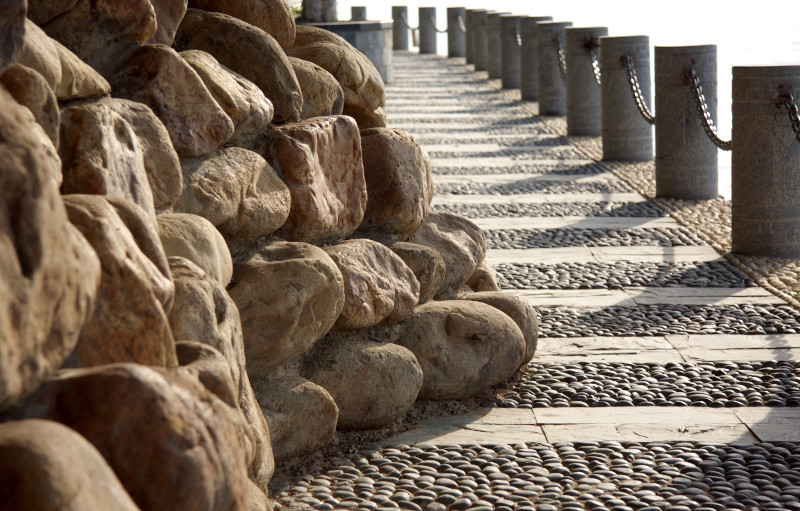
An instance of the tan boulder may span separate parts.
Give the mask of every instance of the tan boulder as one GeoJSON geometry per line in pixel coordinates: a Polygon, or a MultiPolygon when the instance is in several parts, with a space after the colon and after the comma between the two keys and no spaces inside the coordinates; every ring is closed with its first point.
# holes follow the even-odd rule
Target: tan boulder
{"type": "Polygon", "coordinates": [[[233,410],[193,379],[174,371],[161,370],[136,364],[116,364],[93,368],[62,371],[43,385],[14,412],[19,418],[40,418],[59,422],[77,431],[100,451],[136,504],[144,511],[163,511],[166,501],[170,510],[244,511],[248,485],[245,443],[240,417],[233,410]]]}
{"type": "Polygon", "coordinates": [[[226,359],[218,350],[207,344],[191,341],[180,341],[175,344],[177,357],[179,365],[178,371],[196,378],[206,389],[234,409],[238,409],[235,386],[232,380],[230,367],[226,359]]]}
{"type": "Polygon", "coordinates": [[[344,92],[341,86],[329,72],[314,63],[293,57],[288,58],[296,74],[303,96],[303,109],[301,115],[302,120],[314,117],[336,115],[342,114],[344,102],[344,92]]]}
{"type": "Polygon", "coordinates": [[[272,233],[285,223],[290,211],[291,198],[289,190],[272,167],[259,154],[237,147],[227,147],[203,158],[184,158],[181,163],[184,176],[183,193],[175,205],[175,211],[199,215],[209,220],[225,237],[253,239],[272,233]]]}
{"type": "Polygon", "coordinates": [[[428,302],[437,294],[446,274],[446,267],[443,259],[439,252],[432,248],[414,243],[404,242],[398,242],[390,245],[391,250],[400,257],[414,274],[420,284],[419,305],[428,302]]]}
{"type": "Polygon", "coordinates": [[[161,44],[171,46],[178,28],[186,12],[188,5],[186,0],[150,0],[155,12],[157,21],[157,29],[155,34],[146,42],[150,44],[161,44]]]}
{"type": "Polygon", "coordinates": [[[97,256],[85,239],[70,223],[58,190],[59,158],[51,142],[28,109],[16,103],[4,89],[0,86],[0,411],[4,410],[37,388],[42,381],[59,368],[76,345],[81,329],[93,310],[100,277],[100,264],[97,256]]]}
{"type": "Polygon", "coordinates": [[[324,249],[341,271],[344,284],[344,306],[341,314],[333,327],[340,330],[355,330],[370,327],[382,322],[387,324],[396,323],[409,316],[418,302],[419,290],[419,283],[413,273],[398,255],[382,244],[366,239],[350,239],[324,249]]]}
{"type": "Polygon", "coordinates": [[[60,113],[58,103],[54,93],[42,75],[35,70],[20,64],[16,64],[7,68],[0,76],[0,82],[17,102],[26,107],[33,113],[34,117],[50,139],[55,147],[58,148],[59,138],[60,113]]]}
{"type": "Polygon", "coordinates": [[[357,232],[362,235],[382,240],[405,241],[415,233],[427,216],[433,191],[430,159],[411,135],[401,130],[385,128],[374,128],[361,131],[362,149],[366,182],[369,199],[363,221],[357,232]]]}
{"type": "Polygon", "coordinates": [[[61,80],[56,90],[56,96],[59,101],[66,101],[76,99],[83,99],[110,94],[111,88],[106,79],[101,76],[98,72],[82,61],[72,52],[56,40],[50,39],[58,53],[61,65],[61,80]]]}
{"type": "Polygon", "coordinates": [[[418,398],[433,400],[461,399],[474,396],[486,389],[512,376],[522,364],[526,350],[525,340],[518,326],[510,317],[493,307],[483,303],[464,300],[436,301],[419,306],[405,324],[406,327],[397,342],[414,353],[423,370],[424,382],[418,398]]]}
{"type": "Polygon", "coordinates": [[[63,194],[89,194],[120,197],[136,203],[154,219],[155,215],[154,201],[145,166],[143,149],[130,123],[109,102],[101,101],[72,106],[61,110],[60,151],[62,162],[63,183],[61,189],[63,194]]]}
{"type": "Polygon", "coordinates": [[[462,287],[484,259],[486,252],[486,241],[482,230],[472,221],[464,217],[449,213],[429,213],[425,221],[409,241],[433,248],[439,252],[445,262],[446,276],[435,298],[440,299],[448,299],[455,298],[462,287]]]}
{"type": "Polygon", "coordinates": [[[413,406],[423,382],[423,371],[412,352],[399,345],[371,340],[366,336],[358,337],[339,338],[333,334],[316,343],[303,358],[301,372],[302,376],[323,387],[333,398],[339,410],[337,429],[375,429],[383,427],[400,418],[413,406]]]}
{"type": "Polygon", "coordinates": [[[525,339],[526,349],[522,365],[526,364],[532,360],[538,344],[538,324],[537,311],[522,298],[507,292],[486,291],[486,292],[465,293],[461,299],[482,302],[496,308],[511,318],[520,329],[525,339]]]}
{"type": "Polygon", "coordinates": [[[234,285],[230,287],[229,293],[239,309],[244,337],[248,373],[252,379],[267,376],[277,367],[300,356],[331,329],[342,310],[344,302],[343,278],[341,272],[329,256],[321,249],[308,244],[278,241],[260,248],[244,259],[234,264],[234,285]]]}
{"type": "Polygon", "coordinates": [[[224,239],[217,229],[206,219],[197,215],[182,213],[160,214],[157,218],[159,237],[167,257],[175,256],[184,257],[203,269],[208,276],[224,287],[230,282],[233,271],[233,265],[230,253],[224,239]]]}
{"type": "Polygon", "coordinates": [[[175,149],[181,156],[202,156],[210,153],[230,139],[234,130],[233,122],[216,102],[196,72],[171,48],[161,45],[144,45],[131,50],[108,71],[106,75],[112,87],[114,96],[139,102],[149,106],[166,128],[175,149]]]}
{"type": "Polygon", "coordinates": [[[275,120],[285,122],[294,122],[300,119],[303,98],[296,76],[286,55],[277,41],[270,35],[261,29],[231,16],[189,8],[175,38],[175,47],[181,50],[195,49],[204,51],[214,56],[220,64],[240,74],[260,88],[273,105],[275,120]]]}
{"type": "Polygon", "coordinates": [[[313,62],[333,75],[343,88],[345,96],[343,114],[351,116],[355,119],[361,129],[386,126],[385,99],[384,84],[378,71],[365,55],[357,50],[341,37],[327,30],[306,25],[301,25],[296,28],[295,44],[286,52],[290,56],[313,62]]]}
{"type": "Polygon", "coordinates": [[[316,384],[297,376],[283,376],[272,378],[253,378],[253,388],[257,399],[267,421],[273,442],[273,449],[276,461],[287,460],[318,451],[332,440],[336,429],[338,414],[338,408],[335,402],[325,389],[316,384]]]}
{"type": "Polygon", "coordinates": [[[32,21],[38,25],[43,25],[49,21],[73,8],[78,2],[78,0],[27,0],[28,6],[28,16],[32,21]]]}
{"type": "Polygon", "coordinates": [[[248,491],[246,507],[247,511],[273,511],[273,507],[265,491],[264,491],[256,484],[252,482],[248,485],[248,491]]]}
{"type": "Polygon", "coordinates": [[[295,36],[295,21],[293,13],[286,0],[189,0],[190,7],[198,9],[226,14],[259,28],[273,37],[284,50],[292,46],[295,36]]]}
{"type": "Polygon", "coordinates": [[[99,511],[104,510],[135,511],[139,510],[103,457],[87,440],[71,429],[55,422],[35,419],[0,424],[0,481],[3,481],[3,497],[0,501],[0,510],[5,511],[99,511]]]}
{"type": "Polygon", "coordinates": [[[231,119],[234,124],[235,130],[230,140],[231,144],[246,147],[262,133],[271,123],[274,113],[274,107],[257,86],[239,74],[224,67],[212,55],[200,50],[188,50],[180,53],[181,57],[196,71],[216,101],[231,119]]]}
{"type": "Polygon", "coordinates": [[[480,292],[500,291],[501,289],[498,280],[497,274],[495,270],[488,261],[484,259],[477,267],[471,276],[466,280],[465,285],[473,291],[480,292]]]}
{"type": "Polygon", "coordinates": [[[66,363],[66,367],[87,367],[119,362],[134,362],[140,364],[171,368],[177,365],[173,339],[167,315],[173,299],[174,287],[167,261],[160,244],[155,223],[136,205],[123,199],[92,195],[68,195],[63,198],[71,222],[79,229],[93,247],[100,260],[102,271],[98,295],[92,315],[81,331],[78,344],[66,363]]]}
{"type": "MultiPolygon", "coordinates": [[[[156,14],[150,0],[79,0],[76,2],[64,2],[65,6],[72,3],[71,7],[45,22],[40,22],[33,16],[33,21],[41,24],[48,35],[60,42],[85,62],[96,68],[102,67],[116,60],[118,50],[126,46],[145,43],[157,30],[156,14]]],[[[62,4],[62,0],[56,0],[56,4],[62,4]]],[[[54,8],[51,13],[60,10],[54,8]]]]}
{"type": "Polygon", "coordinates": [[[278,234],[285,239],[318,244],[342,239],[350,235],[362,221],[367,201],[367,194],[358,128],[352,118],[343,115],[310,119],[294,124],[278,126],[268,132],[266,141],[265,156],[287,185],[291,194],[291,210],[288,218],[278,234]]]}
{"type": "Polygon", "coordinates": [[[56,91],[62,79],[62,67],[59,53],[52,39],[40,28],[30,20],[26,20],[24,44],[17,63],[21,64],[38,72],[45,80],[51,90],[56,91]]]}
{"type": "Polygon", "coordinates": [[[3,50],[0,54],[0,74],[6,68],[16,62],[23,49],[26,29],[26,22],[27,0],[5,0],[0,6],[0,46],[3,50]]]}

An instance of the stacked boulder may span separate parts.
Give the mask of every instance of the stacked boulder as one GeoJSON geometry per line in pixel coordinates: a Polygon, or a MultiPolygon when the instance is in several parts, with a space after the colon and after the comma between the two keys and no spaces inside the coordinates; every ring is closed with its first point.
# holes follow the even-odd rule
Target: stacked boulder
{"type": "Polygon", "coordinates": [[[259,0],[243,5],[226,0],[9,0],[0,7],[0,281],[0,479],[25,480],[0,501],[0,509],[270,510],[266,492],[276,461],[320,450],[339,429],[380,428],[402,417],[417,399],[464,399],[504,380],[533,357],[537,336],[536,313],[518,298],[500,292],[490,266],[485,263],[486,243],[482,231],[466,218],[430,211],[433,189],[429,159],[410,134],[386,127],[384,86],[373,64],[338,36],[310,26],[297,26],[285,0],[259,0]]]}

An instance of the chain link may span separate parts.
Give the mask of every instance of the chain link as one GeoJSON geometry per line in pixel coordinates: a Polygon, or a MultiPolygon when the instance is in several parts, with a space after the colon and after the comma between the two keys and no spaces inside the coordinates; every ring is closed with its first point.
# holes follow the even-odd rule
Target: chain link
{"type": "Polygon", "coordinates": [[[557,54],[560,72],[562,80],[566,81],[566,58],[564,48],[562,42],[560,38],[555,38],[553,41],[556,47],[557,54]]]}
{"type": "Polygon", "coordinates": [[[434,18],[433,15],[429,15],[429,21],[433,28],[437,33],[447,33],[448,31],[447,29],[441,30],[436,27],[436,23],[434,18]]]}
{"type": "Polygon", "coordinates": [[[798,111],[798,106],[794,102],[794,96],[790,93],[786,93],[781,96],[784,100],[783,104],[786,109],[791,125],[793,131],[795,132],[796,140],[800,143],[800,114],[798,111]]]}
{"type": "Polygon", "coordinates": [[[401,12],[399,16],[401,20],[406,27],[407,28],[413,31],[417,30],[420,28],[418,27],[414,27],[410,26],[405,13],[401,12]]]}
{"type": "Polygon", "coordinates": [[[597,55],[594,48],[590,48],[589,51],[590,58],[595,80],[598,86],[602,85],[601,84],[601,76],[600,67],[597,55]]]}
{"type": "Polygon", "coordinates": [[[521,51],[522,45],[522,39],[520,31],[520,27],[515,25],[513,28],[514,28],[514,35],[516,43],[516,47],[518,52],[521,51]]]}
{"type": "Polygon", "coordinates": [[[462,33],[466,33],[467,29],[465,24],[464,19],[460,14],[457,19],[458,25],[458,27],[462,33]]]}
{"type": "Polygon", "coordinates": [[[656,119],[654,115],[649,110],[645,103],[636,72],[633,66],[633,56],[629,54],[625,54],[621,59],[626,68],[628,78],[636,105],[643,118],[650,124],[654,124],[656,119]]]}
{"type": "Polygon", "coordinates": [[[697,111],[704,130],[711,141],[721,150],[728,151],[732,150],[732,141],[726,141],[719,138],[717,128],[708,110],[707,104],[699,78],[694,68],[690,68],[685,71],[685,76],[692,91],[697,111]]]}

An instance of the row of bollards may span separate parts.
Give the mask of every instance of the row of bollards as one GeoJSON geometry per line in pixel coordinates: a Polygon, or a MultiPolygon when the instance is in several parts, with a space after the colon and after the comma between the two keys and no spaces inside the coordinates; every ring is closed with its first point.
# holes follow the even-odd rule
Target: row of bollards
{"type": "MultiPolygon", "coordinates": [[[[448,8],[448,57],[462,57],[478,71],[487,71],[489,79],[499,79],[503,89],[520,89],[522,101],[538,101],[539,115],[566,116],[568,136],[601,136],[603,160],[642,162],[652,160],[655,151],[655,181],[657,197],[699,200],[718,198],[718,149],[732,150],[732,251],[744,254],[800,258],[800,123],[795,98],[800,97],[800,66],[733,67],[732,140],[722,140],[717,133],[717,73],[715,45],[671,47],[654,47],[655,104],[651,95],[650,45],[648,36],[609,37],[607,27],[573,27],[570,22],[554,22],[551,17],[520,16],[504,12],[453,7],[448,8]]],[[[420,8],[420,53],[436,53],[435,8],[420,8]],[[426,31],[432,44],[421,45],[426,31]]],[[[408,49],[406,7],[392,7],[395,20],[395,49],[408,49]]]]}

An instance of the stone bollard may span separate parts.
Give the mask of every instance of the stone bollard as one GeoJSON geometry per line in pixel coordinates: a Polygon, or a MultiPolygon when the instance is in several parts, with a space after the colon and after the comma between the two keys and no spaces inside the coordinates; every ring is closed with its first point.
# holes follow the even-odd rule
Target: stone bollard
{"type": "Polygon", "coordinates": [[[716,126],[717,112],[717,92],[716,45],[702,46],[656,47],[654,52],[656,121],[655,126],[655,166],[656,196],[695,200],[715,199],[718,195],[718,149],[707,135],[699,118],[695,100],[687,81],[686,72],[689,68],[694,68],[700,80],[709,113],[716,126]]]}
{"type": "Polygon", "coordinates": [[[500,17],[501,23],[501,42],[502,50],[501,67],[502,89],[520,89],[521,45],[521,37],[520,26],[521,16],[515,15],[504,15],[500,17]]]}
{"type": "Polygon", "coordinates": [[[409,50],[409,40],[408,11],[406,6],[392,6],[393,32],[393,50],[409,50]]]}
{"type": "Polygon", "coordinates": [[[465,49],[466,45],[465,34],[466,25],[465,16],[465,8],[461,7],[447,7],[448,47],[448,58],[461,58],[465,57],[465,49]]]}
{"type": "Polygon", "coordinates": [[[467,30],[465,36],[465,58],[467,64],[474,64],[474,35],[475,31],[474,22],[474,15],[475,9],[465,9],[465,21],[467,30]]]}
{"type": "Polygon", "coordinates": [[[733,67],[732,96],[732,252],[761,256],[795,258],[800,257],[800,147],[800,136],[793,133],[782,94],[793,94],[795,106],[800,102],[800,66],[765,66],[761,67],[733,67]]]}
{"type": "Polygon", "coordinates": [[[363,6],[351,6],[351,21],[367,21],[367,7],[363,6]]]}
{"type": "Polygon", "coordinates": [[[607,27],[582,27],[580,28],[566,28],[565,32],[566,46],[566,100],[567,134],[573,136],[601,136],[602,132],[600,84],[595,73],[595,65],[599,67],[597,59],[598,37],[609,35],[607,27]]]}
{"type": "Polygon", "coordinates": [[[565,57],[565,29],[571,26],[572,22],[543,22],[538,24],[537,35],[538,67],[537,71],[539,111],[540,115],[553,116],[562,116],[566,114],[566,81],[564,61],[565,57]]]}
{"type": "Polygon", "coordinates": [[[623,59],[624,55],[631,55],[634,60],[634,65],[646,107],[651,108],[651,87],[649,59],[649,36],[626,36],[622,37],[599,37],[600,47],[599,57],[602,80],[601,89],[601,103],[603,160],[634,161],[650,161],[653,157],[653,127],[641,115],[634,100],[623,59]]]}
{"type": "Polygon", "coordinates": [[[538,100],[538,71],[537,40],[536,35],[538,28],[538,23],[552,21],[552,17],[547,16],[545,17],[523,17],[520,22],[520,29],[522,42],[521,53],[521,66],[520,81],[521,99],[524,101],[534,101],[538,100]]]}
{"type": "Polygon", "coordinates": [[[487,63],[488,79],[494,79],[501,78],[502,74],[502,46],[501,37],[500,16],[512,14],[508,12],[490,12],[487,15],[487,63]]]}
{"type": "Polygon", "coordinates": [[[437,54],[437,38],[436,15],[436,7],[419,7],[419,54],[437,54]]]}
{"type": "Polygon", "coordinates": [[[473,42],[473,55],[475,71],[485,71],[487,67],[486,21],[488,10],[475,10],[474,17],[474,22],[475,32],[473,42]]]}

